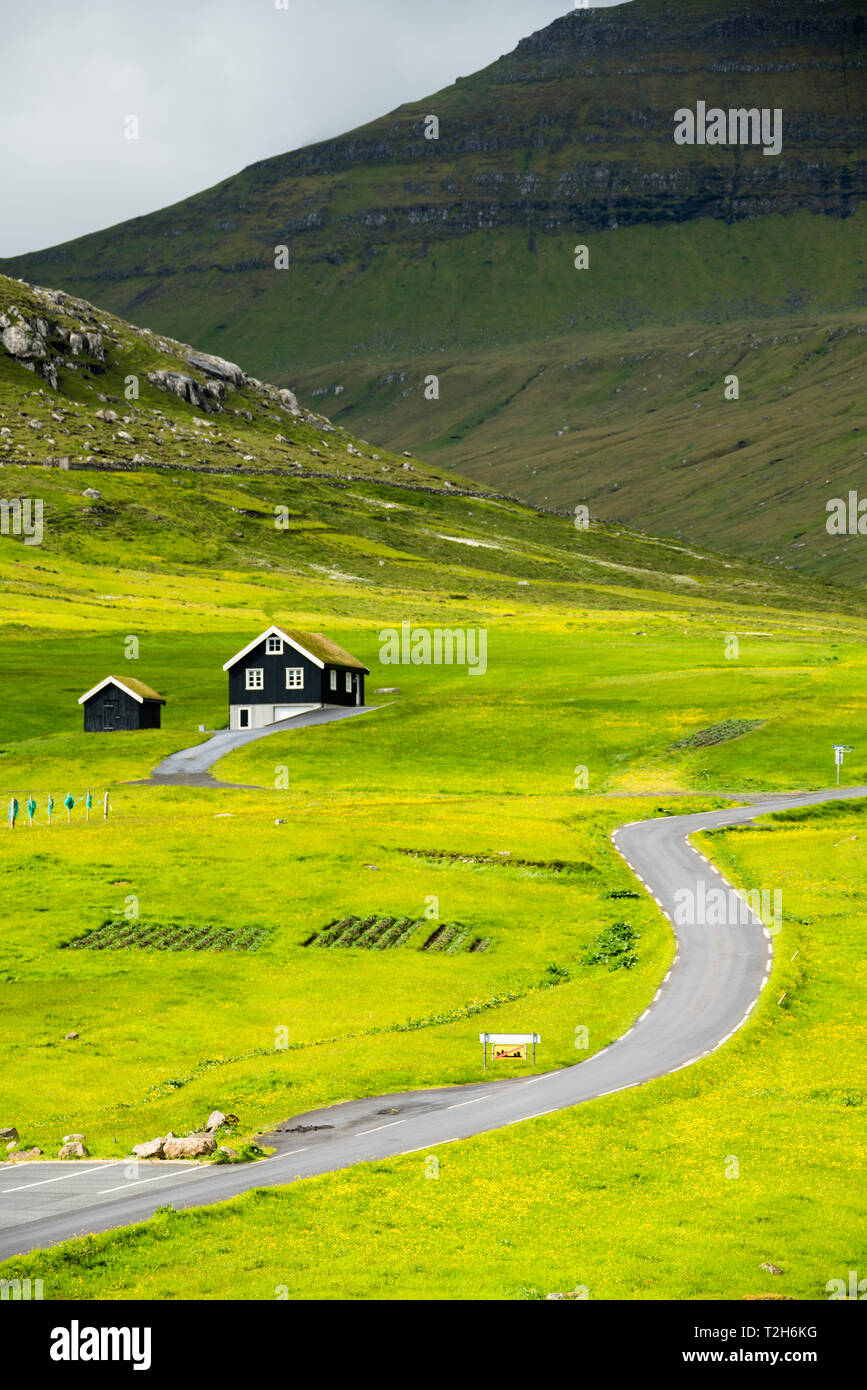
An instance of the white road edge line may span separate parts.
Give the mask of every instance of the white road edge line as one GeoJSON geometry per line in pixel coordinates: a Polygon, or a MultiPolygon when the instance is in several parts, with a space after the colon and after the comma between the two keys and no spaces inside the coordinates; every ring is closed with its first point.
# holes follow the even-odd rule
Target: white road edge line
{"type": "MultiPolygon", "coordinates": [[[[103,1164],[98,1166],[64,1173],[55,1177],[34,1182],[21,1184],[13,1188],[0,1190],[3,1195],[38,1186],[65,1180],[77,1176],[81,1176],[98,1171],[108,1171],[103,1164]]],[[[124,1166],[122,1160],[119,1163],[111,1166],[124,1166]]]]}
{"type": "Polygon", "coordinates": [[[368,1134],[380,1131],[406,1122],[406,1119],[396,1121],[380,1126],[372,1128],[366,1131],[358,1132],[353,1136],[349,1137],[362,1137],[368,1134]]]}
{"type": "Polygon", "coordinates": [[[168,1174],[163,1174],[146,1179],[132,1180],[112,1188],[98,1191],[96,1195],[105,1195],[112,1192],[128,1190],[132,1187],[158,1181],[189,1176],[195,1171],[206,1172],[211,1165],[203,1165],[198,1167],[184,1171],[174,1171],[168,1174]]]}

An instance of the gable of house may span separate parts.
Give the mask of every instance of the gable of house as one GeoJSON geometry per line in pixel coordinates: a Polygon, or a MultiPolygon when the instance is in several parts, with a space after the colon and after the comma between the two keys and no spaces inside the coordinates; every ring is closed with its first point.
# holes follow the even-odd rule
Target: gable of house
{"type": "Polygon", "coordinates": [[[289,630],[273,625],[225,663],[223,669],[227,671],[259,649],[264,644],[266,651],[270,640],[282,644],[283,651],[288,645],[297,655],[306,657],[321,669],[331,665],[371,674],[363,663],[325,636],[300,630],[289,630]]]}
{"type": "Polygon", "coordinates": [[[307,655],[291,646],[284,639],[279,649],[272,642],[273,634],[269,634],[249,650],[229,668],[229,692],[231,705],[298,703],[320,703],[322,698],[322,668],[307,655]]]}

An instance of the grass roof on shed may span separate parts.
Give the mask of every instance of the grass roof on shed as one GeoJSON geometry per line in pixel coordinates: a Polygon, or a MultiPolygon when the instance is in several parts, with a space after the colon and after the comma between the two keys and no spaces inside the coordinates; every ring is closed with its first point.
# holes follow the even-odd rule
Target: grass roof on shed
{"type": "Polygon", "coordinates": [[[145,699],[158,701],[165,703],[164,698],[143,682],[135,678],[126,676],[122,678],[111,675],[108,679],[145,699]]]}

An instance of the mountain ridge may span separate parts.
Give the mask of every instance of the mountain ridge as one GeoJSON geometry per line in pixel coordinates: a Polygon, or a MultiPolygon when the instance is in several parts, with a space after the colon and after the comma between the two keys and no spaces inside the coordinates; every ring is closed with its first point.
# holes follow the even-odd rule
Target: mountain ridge
{"type": "Polygon", "coordinates": [[[647,224],[671,224],[708,216],[732,223],[756,215],[807,210],[846,219],[867,189],[867,126],[862,102],[851,101],[849,75],[867,67],[867,32],[856,0],[768,0],[762,15],[751,15],[748,0],[727,0],[723,9],[706,1],[632,0],[628,6],[571,12],[520,42],[514,52],[432,96],[404,105],[344,135],[261,160],[187,200],[58,246],[0,262],[0,269],[32,281],[37,267],[56,265],[63,280],[104,282],[108,307],[127,313],[115,287],[128,280],[268,271],[276,238],[288,240],[294,262],[346,264],[343,238],[361,243],[368,262],[382,243],[410,234],[422,261],[443,237],[518,225],[544,235],[574,221],[587,231],[647,224]],[[672,139],[672,114],[702,98],[727,106],[783,107],[786,145],[781,159],[766,159],[761,149],[705,146],[678,150],[672,139]],[[361,187],[321,185],[319,179],[351,170],[361,187]],[[438,139],[424,138],[427,113],[439,117],[438,139]],[[380,187],[376,174],[393,165],[398,176],[380,187]],[[598,66],[574,72],[572,66],[590,56],[598,66]],[[743,43],[758,45],[749,62],[743,59],[743,43]],[[338,244],[322,248],[324,231],[338,244]],[[276,190],[278,207],[266,200],[276,190]]]}
{"type": "MultiPolygon", "coordinates": [[[[859,465],[861,417],[854,401],[828,419],[827,439],[810,421],[824,386],[815,379],[799,405],[804,376],[797,351],[784,374],[752,352],[741,420],[736,405],[709,430],[683,429],[683,414],[704,403],[691,361],[699,344],[715,334],[719,367],[734,370],[751,323],[759,340],[792,331],[817,340],[810,353],[834,352],[850,317],[863,314],[867,281],[865,189],[867,31],[857,0],[768,0],[757,15],[747,0],[633,0],[629,5],[564,14],[479,72],[338,137],[256,162],[213,188],[155,213],[0,266],[27,280],[58,285],[125,317],[229,359],[309,400],[331,393],[334,417],[354,434],[416,451],[489,485],[564,509],[589,499],[603,516],[712,545],[718,533],[756,554],[858,579],[856,551],[827,547],[820,522],[828,489],[859,465]],[[784,142],[779,158],[754,147],[674,145],[673,113],[701,101],[784,110],[784,142]],[[625,421],[623,363],[632,360],[636,335],[643,346],[677,358],[671,403],[636,399],[625,421]],[[598,335],[608,335],[605,375],[566,374],[598,335]],[[763,533],[748,538],[740,517],[764,510],[763,533]],[[713,508],[693,504],[705,473],[713,483],[713,508]],[[419,398],[431,373],[440,377],[439,405],[419,398]],[[576,242],[588,246],[590,270],[580,274],[573,263],[576,242]],[[539,395],[536,385],[554,363],[559,389],[539,395]],[[439,119],[439,140],[423,137],[428,115],[439,119]],[[660,470],[665,471],[666,516],[658,512],[660,470]],[[765,384],[776,381],[774,405],[763,410],[765,384]],[[613,438],[628,459],[626,471],[610,453],[613,438]],[[275,268],[276,248],[285,246],[287,269],[275,268]],[[667,413],[674,434],[667,440],[658,428],[667,413]],[[641,453],[652,438],[663,453],[641,453]]],[[[857,365],[848,348],[840,366],[850,375],[857,365]]]]}

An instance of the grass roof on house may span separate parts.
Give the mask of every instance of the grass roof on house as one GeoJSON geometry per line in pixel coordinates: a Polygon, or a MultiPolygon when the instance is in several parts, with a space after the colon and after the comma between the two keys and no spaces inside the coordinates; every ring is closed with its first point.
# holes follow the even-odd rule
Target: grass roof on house
{"type": "Polygon", "coordinates": [[[328,664],[354,668],[369,673],[368,668],[360,661],[324,635],[297,630],[278,628],[284,637],[300,646],[311,655],[328,664]]]}

